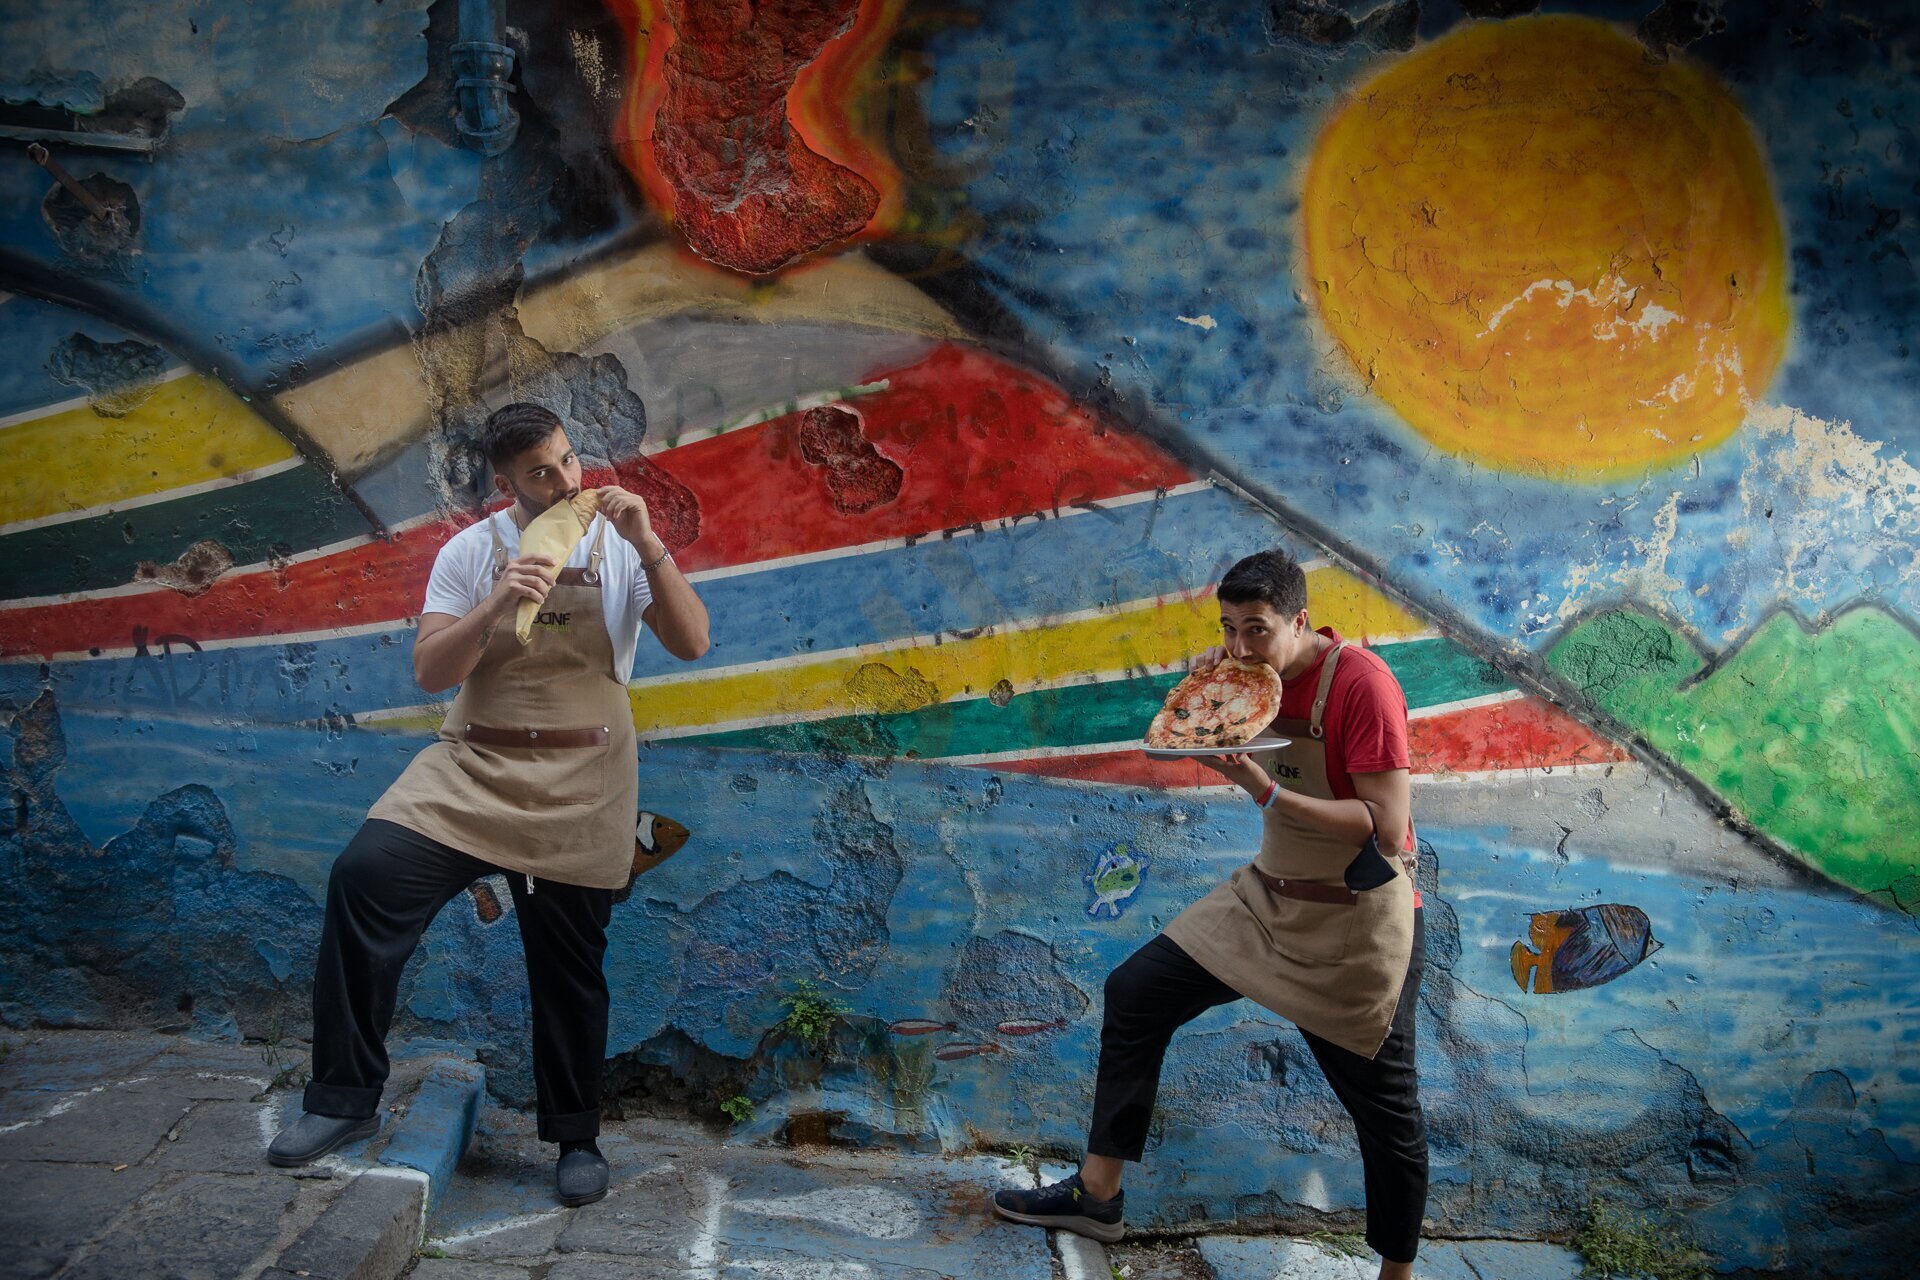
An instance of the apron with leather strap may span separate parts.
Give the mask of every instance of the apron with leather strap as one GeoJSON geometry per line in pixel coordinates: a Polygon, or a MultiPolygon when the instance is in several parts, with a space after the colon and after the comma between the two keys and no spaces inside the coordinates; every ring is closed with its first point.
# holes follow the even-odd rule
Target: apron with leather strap
{"type": "MultiPolygon", "coordinates": [[[[1411,955],[1415,893],[1407,857],[1401,852],[1395,873],[1382,884],[1357,891],[1348,887],[1346,871],[1363,849],[1292,819],[1275,804],[1264,811],[1263,843],[1256,859],[1170,922],[1163,933],[1234,990],[1321,1038],[1371,1060],[1384,1042],[1397,1006],[1411,955]]],[[[1343,643],[1326,654],[1309,721],[1275,720],[1270,732],[1292,739],[1291,745],[1265,756],[1268,771],[1281,786],[1301,795],[1334,800],[1328,779],[1323,719],[1343,643]]]]}
{"type": "MultiPolygon", "coordinates": [[[[530,644],[520,645],[509,614],[496,626],[475,669],[462,684],[435,742],[423,750],[369,812],[514,873],[581,886],[618,889],[627,886],[632,869],[638,786],[636,735],[626,686],[614,676],[614,656],[602,606],[599,569],[606,523],[600,518],[586,569],[563,569],[540,607],[530,644]]],[[[491,516],[495,582],[508,564],[508,551],[491,516]]]]}

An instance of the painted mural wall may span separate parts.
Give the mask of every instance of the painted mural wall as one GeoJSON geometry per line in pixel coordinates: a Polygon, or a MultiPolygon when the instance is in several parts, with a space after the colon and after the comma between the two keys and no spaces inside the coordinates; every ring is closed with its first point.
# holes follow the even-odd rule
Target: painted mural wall
{"type": "MultiPolygon", "coordinates": [[[[494,406],[532,398],[566,416],[594,481],[640,491],[714,613],[714,650],[689,667],[644,642],[631,686],[648,841],[675,856],[637,880],[614,916],[612,1088],[758,1101],[764,1137],[794,1125],[864,1143],[1079,1151],[1107,971],[1255,848],[1253,809],[1198,770],[1128,750],[1186,660],[1216,635],[1211,587],[1236,557],[1278,543],[1308,562],[1313,615],[1382,653],[1409,696],[1430,956],[1418,1028],[1434,1152],[1433,1234],[1564,1233],[1595,1198],[1677,1212],[1731,1273],[1899,1275],[1920,1197],[1920,498],[1915,227],[1920,221],[1920,19],[1898,1],[1534,5],[1527,0],[1021,3],[393,0],[377,5],[165,1],[8,9],[0,103],[0,457],[0,1021],[269,1037],[303,1027],[328,863],[445,710],[411,680],[412,623],[436,549],[483,510],[475,428],[494,406]],[[802,978],[853,1010],[824,1061],[771,1030],[802,978]]],[[[1341,1223],[1362,1202],[1351,1132],[1292,1029],[1245,1003],[1208,1014],[1175,1044],[1136,1211],[1148,1226],[1341,1223]]],[[[530,1096],[523,983],[509,897],[483,882],[436,923],[403,986],[403,1035],[475,1045],[507,1101],[530,1096]]]]}

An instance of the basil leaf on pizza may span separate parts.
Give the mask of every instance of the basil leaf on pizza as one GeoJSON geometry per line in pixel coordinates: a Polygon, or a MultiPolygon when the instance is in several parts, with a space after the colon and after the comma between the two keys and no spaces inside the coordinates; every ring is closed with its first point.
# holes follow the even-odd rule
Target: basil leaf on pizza
{"type": "Polygon", "coordinates": [[[1276,716],[1281,700],[1281,682],[1276,672],[1265,664],[1228,657],[1209,669],[1192,673],[1171,691],[1147,732],[1145,743],[1147,747],[1192,749],[1214,747],[1228,751],[1252,741],[1276,716]]]}

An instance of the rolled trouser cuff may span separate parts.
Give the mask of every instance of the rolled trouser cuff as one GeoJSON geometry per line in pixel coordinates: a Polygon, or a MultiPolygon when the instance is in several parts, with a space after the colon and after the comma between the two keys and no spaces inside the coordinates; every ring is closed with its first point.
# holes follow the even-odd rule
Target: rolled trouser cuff
{"type": "Polygon", "coordinates": [[[1115,1140],[1109,1133],[1095,1133],[1090,1135],[1086,1148],[1088,1155],[1121,1160],[1132,1163],[1142,1163],[1144,1152],[1144,1138],[1139,1144],[1128,1144],[1115,1140]]]}
{"type": "Polygon", "coordinates": [[[592,1140],[597,1137],[601,1126],[601,1113],[596,1109],[576,1113],[553,1115],[543,1114],[538,1116],[538,1136],[541,1141],[552,1143],[592,1140]]]}
{"type": "Polygon", "coordinates": [[[1405,1237],[1388,1239],[1384,1234],[1368,1231],[1365,1237],[1368,1246],[1388,1262],[1411,1264],[1417,1259],[1419,1239],[1417,1233],[1410,1242],[1405,1237]]]}
{"type": "Polygon", "coordinates": [[[369,1119],[377,1113],[382,1092],[381,1088],[335,1086],[310,1081],[305,1088],[302,1109],[311,1114],[344,1119],[369,1119]]]}

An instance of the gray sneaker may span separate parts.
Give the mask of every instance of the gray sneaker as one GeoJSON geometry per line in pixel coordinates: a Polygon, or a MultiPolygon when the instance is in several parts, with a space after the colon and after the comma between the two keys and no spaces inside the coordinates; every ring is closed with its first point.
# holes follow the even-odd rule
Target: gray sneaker
{"type": "Polygon", "coordinates": [[[1067,1231],[1109,1244],[1119,1241],[1124,1235],[1124,1192],[1119,1192],[1110,1200],[1096,1200],[1085,1189],[1077,1173],[1066,1180],[1033,1190],[1008,1189],[996,1192],[991,1203],[995,1214],[1009,1221],[1067,1231]]]}
{"type": "Polygon", "coordinates": [[[332,1117],[303,1112],[298,1119],[281,1130],[268,1149],[268,1161],[278,1167],[298,1167],[309,1163],[347,1142],[376,1135],[381,1123],[378,1115],[363,1119],[332,1117]]]}

